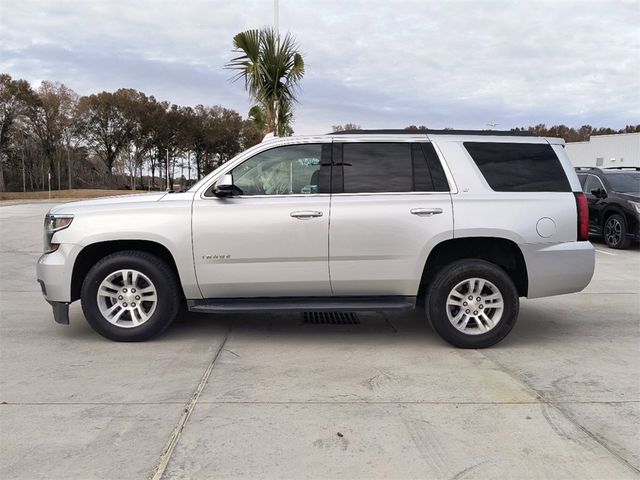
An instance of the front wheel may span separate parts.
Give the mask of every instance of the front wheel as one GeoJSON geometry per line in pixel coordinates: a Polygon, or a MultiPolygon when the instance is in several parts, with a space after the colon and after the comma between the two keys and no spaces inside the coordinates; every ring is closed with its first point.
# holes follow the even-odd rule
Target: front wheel
{"type": "Polygon", "coordinates": [[[483,260],[463,259],[445,266],[436,276],[428,292],[425,304],[428,318],[436,332],[447,342],[459,348],[486,348],[499,342],[510,332],[517,320],[519,308],[519,296],[513,281],[503,269],[496,265],[483,260]]]}
{"type": "Polygon", "coordinates": [[[631,240],[627,235],[627,227],[625,219],[621,214],[613,214],[606,218],[604,229],[604,238],[608,247],[615,249],[625,249],[629,247],[631,240]]]}
{"type": "Polygon", "coordinates": [[[88,322],[92,328],[105,337],[117,341],[143,341],[149,339],[165,330],[176,317],[179,306],[179,290],[174,272],[166,263],[156,256],[140,251],[121,251],[105,257],[95,264],[84,279],[81,292],[82,309],[88,322]]]}

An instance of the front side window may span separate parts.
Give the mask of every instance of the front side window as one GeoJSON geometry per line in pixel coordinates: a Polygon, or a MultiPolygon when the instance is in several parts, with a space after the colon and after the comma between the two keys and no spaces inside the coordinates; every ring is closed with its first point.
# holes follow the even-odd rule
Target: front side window
{"type": "Polygon", "coordinates": [[[586,179],[586,175],[584,175],[578,174],[578,178],[581,186],[583,189],[584,191],[584,187],[586,179]]]}
{"type": "Polygon", "coordinates": [[[605,190],[600,179],[594,175],[588,174],[583,186],[583,192],[585,193],[592,194],[592,192],[600,189],[605,190]]]}
{"type": "Polygon", "coordinates": [[[371,193],[394,192],[411,192],[413,188],[411,143],[344,143],[342,153],[342,159],[344,182],[344,193],[371,193]]]}
{"type": "Polygon", "coordinates": [[[239,188],[243,195],[276,195],[309,194],[318,193],[318,183],[322,148],[322,144],[302,144],[277,147],[260,153],[233,169],[232,173],[235,186],[239,188]]]}

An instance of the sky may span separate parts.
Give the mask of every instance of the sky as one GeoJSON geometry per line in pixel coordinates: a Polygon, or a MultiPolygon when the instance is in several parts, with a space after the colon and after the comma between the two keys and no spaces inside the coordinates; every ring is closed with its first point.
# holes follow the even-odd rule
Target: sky
{"type": "MultiPolygon", "coordinates": [[[[355,123],[365,128],[402,128],[412,124],[438,128],[483,128],[496,123],[498,130],[541,123],[579,126],[587,124],[617,128],[640,123],[640,0],[579,1],[335,0],[279,0],[279,30],[293,33],[305,58],[306,69],[295,114],[294,130],[298,134],[327,133],[335,124],[355,123]]],[[[128,87],[180,105],[224,105],[246,116],[251,103],[242,83],[231,83],[232,72],[223,67],[232,57],[232,37],[239,31],[274,24],[274,0],[127,0],[0,0],[0,72],[30,81],[35,87],[43,80],[60,81],[82,95],[128,87]]]]}

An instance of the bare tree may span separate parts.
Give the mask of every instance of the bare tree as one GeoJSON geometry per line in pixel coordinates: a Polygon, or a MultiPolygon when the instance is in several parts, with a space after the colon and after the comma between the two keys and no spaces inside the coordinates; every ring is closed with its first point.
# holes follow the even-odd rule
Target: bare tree
{"type": "Polygon", "coordinates": [[[27,112],[30,122],[30,127],[35,138],[39,140],[44,157],[48,164],[48,170],[51,174],[53,179],[57,181],[58,189],[61,189],[61,168],[60,168],[63,131],[73,120],[74,113],[78,100],[78,95],[62,83],[43,81],[36,93],[36,101],[30,103],[27,112]]]}
{"type": "Polygon", "coordinates": [[[107,172],[110,186],[113,186],[113,166],[118,156],[129,143],[133,129],[133,121],[128,115],[127,103],[129,94],[128,90],[122,89],[113,93],[105,92],[88,96],[81,99],[79,107],[79,113],[82,120],[84,137],[88,144],[103,162],[107,172]]]}
{"type": "Polygon", "coordinates": [[[7,149],[11,142],[12,136],[16,129],[14,127],[19,118],[25,113],[28,105],[36,100],[29,83],[24,80],[13,80],[9,74],[0,74],[0,191],[6,191],[6,187],[4,175],[5,165],[8,160],[7,149]]]}

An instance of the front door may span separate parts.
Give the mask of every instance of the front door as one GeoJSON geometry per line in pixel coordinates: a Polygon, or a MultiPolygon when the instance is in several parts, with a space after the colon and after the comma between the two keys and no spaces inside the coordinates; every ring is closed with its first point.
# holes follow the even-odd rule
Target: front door
{"type": "MultiPolygon", "coordinates": [[[[234,184],[239,189],[234,196],[218,198],[209,191],[194,200],[192,222],[194,262],[199,286],[204,298],[322,296],[331,294],[328,267],[328,230],[330,197],[323,187],[324,169],[330,167],[328,163],[321,171],[323,144],[302,144],[275,147],[257,154],[234,168],[232,172],[234,184]]],[[[330,155],[328,143],[325,152],[330,155]]]]}
{"type": "Polygon", "coordinates": [[[602,233],[602,219],[601,219],[603,202],[602,198],[593,194],[594,191],[599,191],[606,192],[605,188],[600,179],[596,176],[591,174],[587,174],[583,187],[583,192],[584,192],[588,202],[589,212],[589,229],[590,233],[598,234],[602,233]]]}

